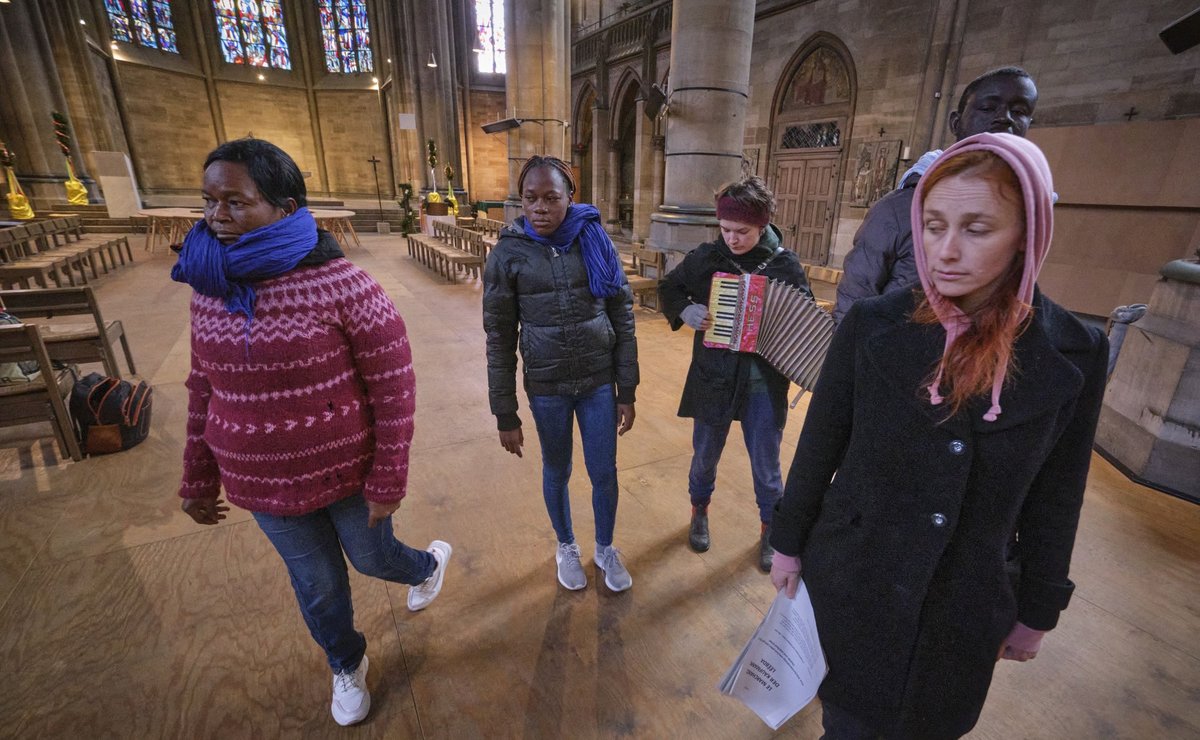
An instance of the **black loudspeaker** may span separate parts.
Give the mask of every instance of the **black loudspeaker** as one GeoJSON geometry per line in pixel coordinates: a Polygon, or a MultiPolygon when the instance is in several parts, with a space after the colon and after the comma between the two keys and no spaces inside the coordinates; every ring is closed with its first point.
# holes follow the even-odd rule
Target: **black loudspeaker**
{"type": "Polygon", "coordinates": [[[1173,54],[1179,54],[1195,46],[1200,43],[1200,7],[1167,26],[1159,33],[1159,37],[1173,54]]]}
{"type": "Polygon", "coordinates": [[[656,120],[666,103],[666,96],[660,86],[656,85],[652,85],[646,95],[644,110],[647,117],[652,121],[656,120]]]}

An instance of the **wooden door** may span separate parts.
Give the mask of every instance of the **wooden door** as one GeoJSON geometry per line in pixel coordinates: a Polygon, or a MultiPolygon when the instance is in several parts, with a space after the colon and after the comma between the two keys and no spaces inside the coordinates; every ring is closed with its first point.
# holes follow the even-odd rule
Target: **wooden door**
{"type": "Polygon", "coordinates": [[[793,251],[806,263],[825,265],[828,260],[838,174],[839,153],[823,153],[776,159],[773,187],[777,200],[776,224],[782,229],[784,246],[793,251]]]}

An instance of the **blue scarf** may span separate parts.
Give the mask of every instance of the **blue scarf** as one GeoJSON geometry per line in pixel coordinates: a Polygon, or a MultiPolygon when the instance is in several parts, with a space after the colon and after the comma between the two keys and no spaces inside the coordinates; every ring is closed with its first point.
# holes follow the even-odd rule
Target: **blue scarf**
{"type": "Polygon", "coordinates": [[[318,238],[315,219],[307,208],[301,207],[293,214],[242,235],[234,244],[226,246],[219,241],[203,219],[196,223],[184,239],[179,259],[172,269],[171,279],[189,284],[202,295],[223,299],[226,308],[232,313],[243,313],[247,318],[247,339],[253,317],[256,295],[252,283],[279,275],[292,269],[316,246],[318,238]]]}
{"type": "Polygon", "coordinates": [[[567,252],[576,239],[580,241],[583,261],[588,277],[590,291],[595,297],[604,299],[616,295],[625,283],[624,273],[615,247],[602,226],[599,212],[594,206],[587,204],[572,204],[568,209],[565,219],[555,232],[548,237],[537,234],[527,220],[522,217],[521,222],[525,235],[538,243],[549,246],[561,252],[567,252]]]}

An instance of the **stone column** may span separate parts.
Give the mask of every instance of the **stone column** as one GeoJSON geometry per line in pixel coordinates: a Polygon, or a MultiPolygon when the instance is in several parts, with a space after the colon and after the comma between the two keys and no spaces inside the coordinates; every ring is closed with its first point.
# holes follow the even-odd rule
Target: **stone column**
{"type": "Polygon", "coordinates": [[[520,214],[520,199],[516,191],[519,172],[525,160],[534,155],[549,155],[570,161],[568,132],[570,51],[568,31],[568,8],[565,0],[505,0],[505,11],[507,52],[506,97],[509,116],[524,119],[549,119],[538,123],[530,121],[508,132],[509,192],[505,207],[505,216],[508,221],[520,214]]]}
{"type": "Polygon", "coordinates": [[[635,107],[635,155],[632,228],[631,237],[633,241],[644,241],[648,233],[651,216],[661,203],[653,200],[652,188],[654,155],[652,143],[654,123],[645,116],[645,99],[639,94],[635,107]]]}
{"type": "Polygon", "coordinates": [[[723,184],[740,177],[744,138],[745,112],[748,92],[755,5],[754,0],[673,0],[669,104],[664,155],[666,164],[663,205],[651,217],[649,246],[669,252],[685,252],[716,235],[716,224],[713,192],[723,184]]]}
{"type": "Polygon", "coordinates": [[[592,135],[590,144],[592,161],[592,194],[595,201],[594,205],[598,208],[604,221],[614,217],[615,207],[608,190],[608,173],[611,165],[609,149],[610,135],[610,111],[598,94],[592,113],[592,135]]]}
{"type": "Polygon", "coordinates": [[[435,178],[439,191],[444,194],[446,187],[444,169],[447,164],[455,169],[457,183],[461,183],[460,147],[455,72],[457,62],[455,33],[447,0],[424,0],[419,8],[407,3],[401,4],[408,45],[412,49],[409,60],[415,79],[417,125],[420,138],[421,172],[413,184],[419,190],[428,191],[435,178]],[[432,178],[427,160],[427,141],[433,138],[437,147],[436,177],[432,178]],[[431,61],[436,62],[436,67],[428,67],[431,61]]]}
{"type": "MultiPolygon", "coordinates": [[[[23,2],[4,5],[0,16],[0,137],[16,156],[15,171],[36,210],[65,201],[66,163],[54,137],[51,112],[59,111],[73,120],[73,112],[68,105],[54,52],[51,31],[61,31],[59,23],[50,24],[39,3],[23,2]]],[[[95,196],[95,183],[87,175],[86,163],[79,149],[79,137],[75,135],[72,156],[77,175],[95,196]]],[[[65,39],[57,38],[58,43],[65,43],[65,39]]]]}
{"type": "Polygon", "coordinates": [[[620,161],[619,142],[613,139],[606,141],[607,159],[606,190],[609,207],[605,226],[608,231],[615,234],[620,232],[620,210],[619,205],[620,195],[619,191],[620,183],[620,161]]]}
{"type": "Polygon", "coordinates": [[[665,161],[664,154],[665,136],[655,135],[652,139],[653,152],[652,161],[651,204],[656,209],[663,204],[664,171],[665,161]]]}

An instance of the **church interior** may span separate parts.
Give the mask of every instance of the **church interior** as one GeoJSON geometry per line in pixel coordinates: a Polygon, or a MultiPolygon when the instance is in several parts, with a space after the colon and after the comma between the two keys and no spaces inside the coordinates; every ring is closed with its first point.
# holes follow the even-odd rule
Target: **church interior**
{"type": "MultiPolygon", "coordinates": [[[[15,314],[27,294],[86,286],[91,304],[30,317],[48,337],[94,320],[99,337],[68,364],[149,383],[155,401],[145,442],[114,454],[83,456],[53,391],[37,406],[8,404],[12,383],[0,383],[0,652],[11,682],[0,698],[1,736],[218,737],[333,736],[327,666],[298,612],[285,567],[248,512],[234,507],[218,526],[200,527],[181,511],[178,494],[188,412],[190,288],[170,279],[175,245],[201,216],[203,161],[215,146],[244,136],[268,140],[291,155],[303,174],[312,212],[400,309],[412,348],[418,398],[407,497],[393,518],[397,536],[415,547],[442,538],[455,548],[441,597],[426,612],[408,612],[403,587],[350,572],[358,627],[369,641],[372,714],[352,732],[381,737],[820,737],[821,707],[814,701],[776,732],[715,686],[768,609],[776,592],[756,564],[759,531],[749,460],[740,444],[729,444],[719,472],[709,552],[687,548],[692,424],[676,414],[689,360],[692,332],[672,330],[656,306],[656,281],[717,231],[713,195],[724,183],[757,174],[775,191],[782,244],[801,258],[819,302],[829,304],[865,213],[924,152],[954,143],[947,121],[969,81],[995,67],[1020,65],[1036,83],[1038,99],[1028,137],[1044,151],[1055,178],[1054,238],[1038,287],[1085,322],[1104,328],[1120,351],[1107,386],[1071,568],[1076,594],[1035,661],[1001,661],[973,738],[1200,737],[1200,173],[1200,47],[1164,30],[1200,26],[1195,0],[993,0],[54,0],[0,0],[0,300],[15,314]],[[572,166],[578,202],[596,205],[634,285],[640,379],[635,427],[619,441],[617,540],[636,585],[614,594],[589,562],[587,589],[564,591],[551,575],[555,538],[546,520],[537,445],[515,458],[499,446],[489,405],[480,269],[498,228],[522,214],[516,176],[530,155],[554,155],[572,166]],[[1142,304],[1137,320],[1124,325],[1113,311],[1142,304]]],[[[577,463],[570,486],[581,540],[591,543],[587,470],[577,463]]],[[[780,456],[788,469],[810,398],[796,386],[780,456]]]]}

